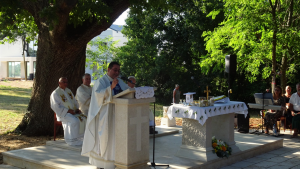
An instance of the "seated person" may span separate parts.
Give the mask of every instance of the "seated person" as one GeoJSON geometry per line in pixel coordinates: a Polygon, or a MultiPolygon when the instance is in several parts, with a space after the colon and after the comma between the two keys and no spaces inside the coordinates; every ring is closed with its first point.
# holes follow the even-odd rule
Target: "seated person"
{"type": "MultiPolygon", "coordinates": [[[[155,124],[154,119],[154,115],[152,110],[150,108],[149,111],[149,130],[150,134],[154,134],[154,131],[155,133],[156,134],[159,132],[155,131],[154,130],[154,126],[155,124]]],[[[135,86],[136,80],[134,76],[129,76],[128,79],[132,81],[130,82],[128,81],[127,83],[130,88],[134,88],[135,86]]]]}
{"type": "MultiPolygon", "coordinates": [[[[277,119],[283,116],[283,110],[285,110],[285,100],[283,96],[282,95],[282,90],[280,86],[276,86],[274,90],[273,97],[274,105],[282,105],[281,110],[267,110],[269,111],[265,114],[264,121],[265,121],[264,124],[266,126],[266,130],[265,133],[267,134],[269,133],[269,129],[273,129],[274,123],[276,128],[277,128],[277,119]]],[[[278,132],[278,129],[277,130],[278,132]]]]}
{"type": "Polygon", "coordinates": [[[59,87],[55,89],[52,93],[50,97],[50,102],[52,110],[56,113],[57,119],[57,120],[62,122],[63,130],[64,128],[64,136],[65,140],[68,145],[82,145],[83,139],[86,120],[86,118],[81,112],[78,108],[78,104],[74,97],[74,96],[71,90],[67,88],[68,84],[68,79],[65,77],[61,77],[59,80],[59,87]]]}
{"type": "Polygon", "coordinates": [[[284,115],[286,118],[286,125],[290,127],[287,128],[291,128],[292,120],[293,116],[291,114],[290,108],[289,110],[290,105],[289,101],[292,94],[291,93],[292,90],[290,86],[286,86],[285,91],[286,91],[284,96],[286,103],[286,110],[284,115]]]}
{"type": "Polygon", "coordinates": [[[91,75],[87,73],[85,74],[84,74],[82,78],[83,84],[77,88],[76,95],[75,97],[78,102],[79,106],[79,108],[82,112],[83,114],[87,116],[88,114],[89,107],[91,99],[92,87],[90,86],[91,80],[91,75]]]}
{"type": "Polygon", "coordinates": [[[292,127],[294,130],[294,135],[293,133],[292,138],[297,137],[300,129],[300,83],[297,83],[296,88],[297,92],[291,95],[290,100],[289,99],[291,113],[293,117],[292,122],[292,127]]]}

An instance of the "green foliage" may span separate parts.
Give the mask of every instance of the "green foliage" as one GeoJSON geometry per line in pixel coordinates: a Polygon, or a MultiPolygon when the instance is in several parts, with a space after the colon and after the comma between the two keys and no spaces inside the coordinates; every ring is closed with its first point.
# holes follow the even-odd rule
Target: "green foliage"
{"type": "MultiPolygon", "coordinates": [[[[271,6],[269,1],[262,0],[254,1],[224,0],[225,6],[225,20],[213,31],[207,31],[203,33],[206,41],[206,49],[209,54],[202,57],[201,67],[207,74],[210,70],[215,71],[223,71],[224,67],[219,66],[224,64],[224,56],[228,54],[237,54],[238,58],[238,72],[244,72],[248,80],[251,82],[257,81],[259,76],[264,79],[269,77],[271,73],[272,59],[272,47],[274,38],[273,35],[276,34],[276,65],[278,68],[275,72],[283,71],[287,71],[287,75],[288,79],[293,78],[294,68],[299,62],[299,50],[298,46],[300,45],[300,12],[300,5],[299,1],[290,0],[278,1],[276,0],[277,8],[273,0],[271,6]],[[288,59],[288,67],[284,68],[282,65],[282,59],[285,54],[288,59]],[[272,7],[276,9],[274,18],[272,11],[272,7]]],[[[208,16],[215,17],[219,13],[216,11],[212,11],[208,16]]]]}
{"type": "Polygon", "coordinates": [[[21,3],[17,0],[12,1],[10,0],[1,0],[0,3],[0,31],[1,29],[0,36],[0,43],[8,42],[12,43],[11,42],[15,41],[17,37],[26,35],[26,41],[29,42],[33,40],[37,34],[38,29],[34,21],[34,19],[29,12],[23,9],[21,3]]]}
{"type": "Polygon", "coordinates": [[[202,36],[203,31],[212,30],[216,27],[223,18],[221,15],[216,16],[215,20],[205,16],[211,11],[215,9],[222,8],[222,3],[217,0],[198,2],[191,0],[183,2],[179,0],[168,0],[168,9],[161,8],[145,10],[141,13],[137,14],[131,11],[129,17],[126,21],[127,24],[122,31],[129,39],[126,46],[121,47],[116,59],[122,64],[122,71],[125,76],[134,75],[137,79],[137,83],[141,86],[145,85],[158,87],[157,95],[158,101],[167,103],[171,102],[172,95],[175,84],[179,84],[182,93],[194,91],[201,95],[206,85],[216,86],[212,82],[215,77],[220,75],[218,73],[213,76],[204,76],[201,71],[200,67],[201,55],[205,55],[204,40],[202,36]],[[194,76],[194,80],[190,79],[194,76]]]}
{"type": "MultiPolygon", "coordinates": [[[[16,38],[25,34],[28,42],[37,36],[38,31],[43,27],[47,27],[55,33],[57,27],[62,27],[67,28],[71,33],[75,28],[83,29],[87,29],[82,27],[83,25],[89,23],[96,23],[100,25],[113,22],[110,17],[117,10],[116,6],[127,6],[128,2],[120,0],[113,0],[109,1],[99,0],[71,0],[67,1],[47,0],[42,0],[38,1],[34,0],[1,0],[0,3],[0,42],[12,42],[16,40],[16,38]]],[[[154,0],[150,1],[146,0],[130,0],[131,9],[136,13],[139,13],[143,10],[153,8],[166,8],[167,6],[166,0],[154,0]]]]}
{"type": "Polygon", "coordinates": [[[88,66],[92,69],[97,68],[97,71],[94,71],[92,75],[94,79],[98,79],[96,78],[101,77],[106,73],[108,66],[108,65],[112,59],[116,54],[118,50],[118,49],[115,45],[119,42],[117,41],[113,41],[112,37],[109,36],[104,38],[97,37],[93,40],[88,43],[87,55],[86,60],[86,66],[88,66]]]}

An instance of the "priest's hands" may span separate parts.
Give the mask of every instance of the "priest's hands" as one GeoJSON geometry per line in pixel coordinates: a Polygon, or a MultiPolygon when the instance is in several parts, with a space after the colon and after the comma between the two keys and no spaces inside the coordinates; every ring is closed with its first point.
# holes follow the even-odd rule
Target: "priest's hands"
{"type": "Polygon", "coordinates": [[[69,113],[73,115],[75,115],[76,114],[74,110],[70,109],[69,109],[67,113],[69,113]]]}
{"type": "Polygon", "coordinates": [[[81,114],[81,110],[77,109],[75,110],[75,114],[81,114]]]}
{"type": "Polygon", "coordinates": [[[113,80],[111,85],[111,89],[114,89],[118,83],[118,79],[116,78],[114,79],[113,80]]]}
{"type": "Polygon", "coordinates": [[[81,114],[82,113],[81,110],[77,109],[75,111],[71,109],[69,109],[67,113],[69,113],[73,115],[77,114],[81,114]]]}

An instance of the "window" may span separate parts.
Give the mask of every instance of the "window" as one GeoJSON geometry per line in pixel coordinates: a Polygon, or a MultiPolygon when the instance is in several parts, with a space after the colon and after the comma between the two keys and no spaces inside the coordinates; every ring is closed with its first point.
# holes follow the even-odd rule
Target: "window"
{"type": "Polygon", "coordinates": [[[21,76],[21,63],[19,62],[8,62],[8,77],[15,77],[20,78],[21,76]]]}

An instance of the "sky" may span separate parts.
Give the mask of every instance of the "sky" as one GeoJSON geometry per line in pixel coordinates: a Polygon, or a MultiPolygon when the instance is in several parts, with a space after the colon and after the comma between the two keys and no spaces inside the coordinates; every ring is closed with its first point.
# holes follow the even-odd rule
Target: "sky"
{"type": "Polygon", "coordinates": [[[128,16],[129,9],[128,9],[122,13],[116,20],[113,24],[118,25],[125,25],[126,23],[125,24],[125,19],[127,19],[127,14],[128,16]]]}

